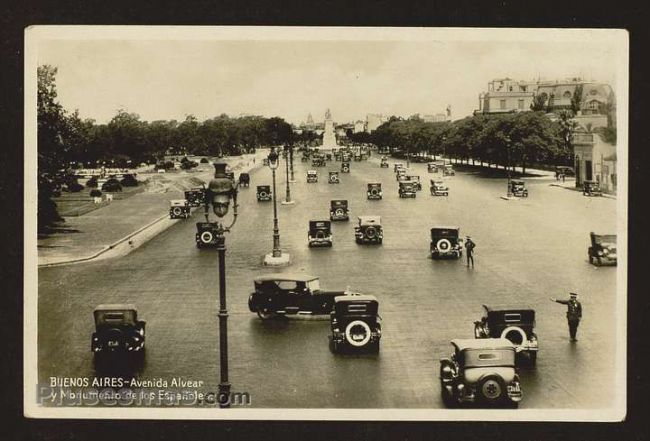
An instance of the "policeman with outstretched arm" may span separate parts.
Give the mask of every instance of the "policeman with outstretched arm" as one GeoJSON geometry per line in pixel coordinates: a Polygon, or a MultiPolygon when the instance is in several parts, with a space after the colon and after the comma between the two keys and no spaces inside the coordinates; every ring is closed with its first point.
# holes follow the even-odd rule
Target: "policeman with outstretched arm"
{"type": "Polygon", "coordinates": [[[579,324],[582,317],[582,306],[578,299],[578,294],[571,292],[569,300],[559,300],[555,298],[550,298],[551,301],[562,304],[567,305],[567,313],[566,313],[570,335],[571,341],[577,341],[576,335],[579,324]]]}

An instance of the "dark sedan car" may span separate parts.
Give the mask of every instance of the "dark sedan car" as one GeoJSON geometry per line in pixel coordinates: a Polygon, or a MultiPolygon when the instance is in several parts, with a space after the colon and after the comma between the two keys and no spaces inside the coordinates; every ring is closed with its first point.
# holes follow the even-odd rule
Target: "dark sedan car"
{"type": "Polygon", "coordinates": [[[346,291],[321,291],[319,277],[297,274],[270,274],[254,278],[255,291],[249,297],[248,304],[250,312],[256,312],[261,319],[268,319],[275,316],[328,314],[332,311],[335,297],[345,295],[346,291]]]}

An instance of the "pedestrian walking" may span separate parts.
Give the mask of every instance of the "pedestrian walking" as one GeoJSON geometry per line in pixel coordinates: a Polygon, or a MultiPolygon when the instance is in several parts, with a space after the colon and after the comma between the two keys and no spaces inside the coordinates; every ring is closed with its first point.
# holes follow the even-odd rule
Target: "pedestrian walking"
{"type": "Polygon", "coordinates": [[[566,313],[571,341],[577,341],[576,335],[579,324],[582,317],[582,306],[578,299],[578,294],[571,292],[569,300],[559,300],[555,298],[551,298],[550,300],[561,304],[567,305],[567,313],[566,313]]]}
{"type": "Polygon", "coordinates": [[[471,261],[471,266],[473,269],[474,265],[474,260],[473,255],[474,249],[476,245],[472,240],[470,236],[467,236],[466,239],[465,244],[467,260],[467,266],[469,267],[471,261]]]}
{"type": "Polygon", "coordinates": [[[566,174],[564,172],[563,174],[562,172],[561,177],[563,183],[565,182],[565,178],[566,174]]]}
{"type": "Polygon", "coordinates": [[[559,181],[559,170],[556,169],[555,172],[555,177],[556,181],[559,181]]]}

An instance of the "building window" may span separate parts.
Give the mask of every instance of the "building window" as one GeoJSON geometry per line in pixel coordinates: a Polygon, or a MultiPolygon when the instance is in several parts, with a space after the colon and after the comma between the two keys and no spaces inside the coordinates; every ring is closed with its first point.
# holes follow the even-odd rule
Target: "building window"
{"type": "Polygon", "coordinates": [[[523,110],[524,108],[524,101],[523,99],[519,99],[518,102],[518,109],[523,110]]]}
{"type": "Polygon", "coordinates": [[[500,100],[500,109],[506,109],[506,100],[500,100]]]}

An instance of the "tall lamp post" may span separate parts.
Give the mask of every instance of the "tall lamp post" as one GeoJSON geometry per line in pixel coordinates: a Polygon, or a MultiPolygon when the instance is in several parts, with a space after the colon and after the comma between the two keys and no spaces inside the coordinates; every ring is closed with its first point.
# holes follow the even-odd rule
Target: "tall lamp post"
{"type": "Polygon", "coordinates": [[[282,253],[280,246],[280,237],[278,225],[276,190],[276,181],[275,172],[279,165],[279,156],[274,147],[271,147],[271,151],[268,156],[268,165],[272,172],[272,193],[274,218],[273,227],[273,248],[272,253],[266,254],[264,258],[264,265],[269,266],[282,266],[290,264],[290,255],[287,253],[282,253]]]}
{"type": "Polygon", "coordinates": [[[223,408],[230,407],[230,385],[228,375],[228,349],[227,326],[228,313],[226,302],[225,251],[225,232],[229,232],[237,220],[237,187],[234,182],[226,176],[226,163],[215,163],[215,177],[210,182],[206,191],[205,204],[205,217],[208,222],[209,205],[211,205],[214,213],[221,220],[228,212],[231,198],[233,202],[233,220],[227,227],[220,221],[215,222],[216,226],[216,237],[218,256],[219,280],[219,339],[220,361],[219,406],[223,408]]]}
{"type": "Polygon", "coordinates": [[[290,168],[290,178],[289,182],[293,183],[297,182],[295,181],[294,172],[294,152],[293,143],[292,141],[289,145],[290,168]]]}
{"type": "Polygon", "coordinates": [[[285,157],[286,180],[286,193],[285,200],[280,203],[283,205],[290,205],[295,203],[291,200],[290,185],[289,172],[290,152],[289,145],[284,145],[285,157]]]}
{"type": "Polygon", "coordinates": [[[511,140],[509,136],[506,136],[505,139],[506,143],[506,147],[507,165],[506,164],[507,170],[507,197],[510,198],[512,197],[511,184],[510,158],[510,148],[511,140]]]}

